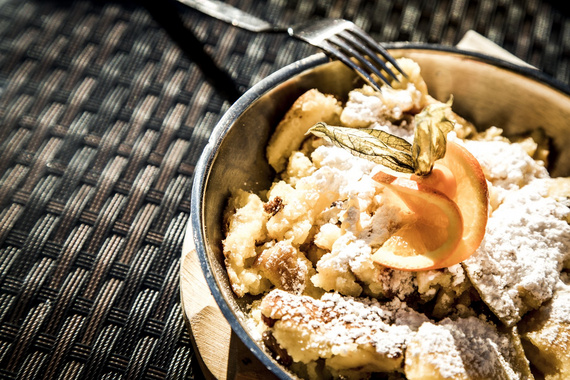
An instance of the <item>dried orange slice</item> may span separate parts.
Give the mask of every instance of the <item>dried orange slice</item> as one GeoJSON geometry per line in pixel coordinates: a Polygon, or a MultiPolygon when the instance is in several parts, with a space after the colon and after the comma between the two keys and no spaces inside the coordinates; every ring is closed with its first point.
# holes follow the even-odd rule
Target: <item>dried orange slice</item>
{"type": "Polygon", "coordinates": [[[456,264],[466,259],[476,250],[484,236],[486,226],[488,209],[488,190],[484,175],[478,162],[466,149],[455,143],[448,142],[445,157],[437,162],[429,176],[405,175],[392,175],[381,172],[374,176],[375,180],[383,184],[403,201],[414,215],[373,254],[373,261],[388,267],[404,270],[422,270],[442,268],[456,264]]]}

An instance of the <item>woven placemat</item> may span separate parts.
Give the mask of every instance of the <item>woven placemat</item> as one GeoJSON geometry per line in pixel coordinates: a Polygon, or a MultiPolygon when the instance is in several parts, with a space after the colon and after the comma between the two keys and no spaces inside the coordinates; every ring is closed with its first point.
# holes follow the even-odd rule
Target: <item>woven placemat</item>
{"type": "MultiPolygon", "coordinates": [[[[129,379],[201,378],[180,307],[179,290],[180,253],[190,209],[189,197],[194,166],[215,124],[236,97],[259,80],[287,64],[317,51],[284,35],[256,35],[236,29],[172,2],[144,1],[110,1],[0,0],[0,378],[129,379]]],[[[316,17],[341,17],[353,20],[379,40],[455,44],[471,28],[527,62],[566,83],[570,83],[569,17],[554,2],[526,1],[409,1],[231,0],[233,4],[270,21],[288,24],[316,17]]]]}

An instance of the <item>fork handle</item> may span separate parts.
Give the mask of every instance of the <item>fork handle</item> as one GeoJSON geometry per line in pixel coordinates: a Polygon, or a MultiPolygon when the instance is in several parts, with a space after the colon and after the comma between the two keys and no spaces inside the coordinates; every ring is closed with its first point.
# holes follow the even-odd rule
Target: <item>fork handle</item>
{"type": "Polygon", "coordinates": [[[230,5],[221,1],[215,0],[177,0],[181,3],[219,20],[248,31],[255,32],[286,32],[287,29],[275,26],[266,21],[256,17],[230,5]]]}

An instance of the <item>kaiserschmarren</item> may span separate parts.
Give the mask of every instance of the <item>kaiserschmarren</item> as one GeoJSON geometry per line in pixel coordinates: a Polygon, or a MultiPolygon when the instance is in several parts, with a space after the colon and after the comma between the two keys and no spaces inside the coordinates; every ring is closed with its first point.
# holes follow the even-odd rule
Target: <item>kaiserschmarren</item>
{"type": "Polygon", "coordinates": [[[277,174],[271,187],[258,195],[241,190],[234,191],[225,209],[223,251],[231,288],[237,296],[256,295],[248,310],[260,343],[281,363],[301,378],[335,378],[362,379],[381,374],[382,378],[433,379],[565,379],[570,377],[570,201],[570,178],[551,178],[544,165],[549,153],[537,135],[505,138],[499,126],[481,131],[451,110],[445,116],[453,122],[453,128],[446,139],[465,148],[478,160],[488,186],[488,218],[482,243],[468,259],[446,268],[413,271],[390,268],[373,261],[373,256],[409,219],[409,213],[373,176],[383,169],[381,164],[356,156],[321,137],[306,132],[317,123],[382,130],[412,143],[416,126],[415,116],[428,105],[441,103],[430,96],[417,64],[409,59],[398,59],[408,76],[377,92],[365,85],[350,92],[345,102],[313,89],[302,95],[281,121],[267,145],[267,159],[277,174]]]}

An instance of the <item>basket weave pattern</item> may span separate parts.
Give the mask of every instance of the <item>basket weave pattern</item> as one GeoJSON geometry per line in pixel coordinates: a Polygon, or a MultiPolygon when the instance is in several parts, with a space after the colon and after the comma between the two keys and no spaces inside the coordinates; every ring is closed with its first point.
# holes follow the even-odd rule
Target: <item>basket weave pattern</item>
{"type": "MultiPolygon", "coordinates": [[[[282,66],[318,51],[311,47],[280,35],[256,35],[236,29],[174,4],[156,6],[153,1],[15,1],[0,0],[0,378],[125,379],[201,378],[179,303],[179,269],[181,248],[190,209],[189,197],[194,166],[216,122],[238,94],[282,66]]],[[[292,23],[315,17],[340,17],[351,19],[381,41],[412,41],[455,45],[468,29],[474,29],[566,84],[570,82],[570,20],[549,3],[534,1],[363,1],[264,1],[230,2],[271,22],[292,23]]]]}

